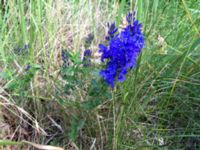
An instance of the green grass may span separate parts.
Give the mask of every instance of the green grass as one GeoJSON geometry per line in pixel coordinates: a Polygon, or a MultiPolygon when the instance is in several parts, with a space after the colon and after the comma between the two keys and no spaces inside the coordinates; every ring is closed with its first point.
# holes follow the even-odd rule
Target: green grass
{"type": "Polygon", "coordinates": [[[161,149],[200,149],[200,117],[199,113],[200,107],[200,68],[199,64],[200,32],[200,13],[200,0],[176,0],[133,0],[127,1],[103,0],[89,1],[85,0],[53,1],[27,1],[19,0],[17,1],[1,1],[0,10],[0,107],[0,124],[6,125],[5,132],[0,132],[0,140],[10,139],[8,145],[24,140],[45,145],[52,145],[67,148],[82,149],[161,149]],[[116,21],[120,25],[126,13],[131,10],[136,10],[136,18],[143,23],[143,29],[145,36],[145,47],[138,59],[137,66],[129,73],[125,82],[117,85],[112,97],[107,89],[100,87],[94,82],[90,83],[93,77],[88,75],[86,70],[79,69],[80,54],[84,50],[85,38],[91,33],[95,35],[90,47],[94,53],[98,50],[98,44],[103,41],[106,31],[106,23],[116,21]],[[70,52],[72,61],[77,63],[75,69],[67,73],[73,73],[74,79],[62,79],[61,74],[62,61],[61,56],[62,49],[70,52]],[[64,91],[67,82],[73,85],[73,90],[64,91]],[[23,48],[25,44],[29,45],[28,51],[18,51],[18,48],[23,48]],[[32,67],[29,71],[25,71],[28,64],[32,67]],[[92,91],[88,91],[90,85],[94,86],[92,91]],[[94,100],[87,94],[93,94],[94,100]]]}

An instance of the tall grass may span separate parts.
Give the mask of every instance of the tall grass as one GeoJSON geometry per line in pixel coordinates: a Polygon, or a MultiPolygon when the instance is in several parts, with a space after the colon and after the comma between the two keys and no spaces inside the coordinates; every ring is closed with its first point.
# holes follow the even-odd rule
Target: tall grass
{"type": "MultiPolygon", "coordinates": [[[[148,15],[147,17],[143,16],[148,20],[143,20],[146,24],[145,28],[146,38],[146,48],[143,52],[138,61],[138,68],[136,68],[132,75],[123,88],[122,99],[125,98],[126,104],[123,108],[122,112],[124,120],[119,119],[121,123],[121,129],[119,132],[121,135],[121,144],[119,145],[120,149],[132,149],[145,147],[160,148],[164,147],[171,149],[198,148],[199,142],[199,122],[196,120],[199,116],[196,108],[199,108],[198,99],[199,80],[198,75],[199,71],[198,58],[199,40],[198,35],[199,29],[195,26],[199,19],[196,15],[189,12],[187,8],[195,7],[195,3],[197,7],[193,9],[199,9],[197,5],[200,2],[194,1],[190,3],[185,1],[179,2],[171,1],[166,3],[162,1],[153,1],[150,3],[142,3],[147,6],[141,8],[149,8],[148,13],[143,12],[143,14],[139,13],[138,15],[148,15]],[[124,140],[128,138],[130,133],[132,133],[132,140],[124,140]],[[160,38],[157,39],[157,34],[163,37],[164,41],[160,38]]],[[[142,4],[138,4],[138,8],[139,10],[142,4]]]]}
{"type": "MultiPolygon", "coordinates": [[[[199,14],[200,4],[198,0],[185,1],[155,0],[129,0],[113,1],[103,0],[89,1],[85,0],[53,1],[25,1],[21,0],[15,1],[1,1],[0,10],[0,104],[0,123],[8,127],[2,129],[8,133],[0,133],[1,138],[16,141],[26,140],[35,143],[58,146],[68,149],[121,149],[198,149],[200,144],[199,100],[200,84],[199,49],[200,45],[199,33],[200,29],[198,25],[200,21],[199,14]],[[98,44],[102,42],[107,30],[106,23],[115,21],[120,26],[126,13],[135,10],[136,18],[142,23],[146,41],[145,48],[138,59],[137,66],[128,74],[126,83],[117,85],[112,99],[109,95],[99,104],[97,99],[103,97],[104,93],[100,94],[92,102],[87,100],[87,89],[90,84],[90,76],[82,78],[83,76],[77,75],[77,80],[84,83],[80,87],[78,84],[74,86],[74,90],[66,94],[63,89],[66,82],[61,76],[62,60],[61,51],[69,51],[74,60],[79,60],[79,55],[84,49],[85,39],[90,33],[95,36],[89,48],[95,53],[98,49],[98,44]]],[[[15,142],[11,143],[7,145],[15,145],[15,142]]]]}

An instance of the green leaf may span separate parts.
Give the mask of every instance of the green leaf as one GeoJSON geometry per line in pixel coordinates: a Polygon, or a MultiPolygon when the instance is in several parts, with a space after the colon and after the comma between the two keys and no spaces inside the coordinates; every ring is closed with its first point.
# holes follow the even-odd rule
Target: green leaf
{"type": "Polygon", "coordinates": [[[122,0],[120,3],[119,9],[117,15],[116,21],[117,23],[116,22],[117,26],[119,26],[122,15],[124,13],[126,4],[126,0],[122,0]]]}
{"type": "Polygon", "coordinates": [[[62,69],[61,72],[63,76],[65,75],[70,76],[74,76],[75,72],[75,68],[72,66],[68,66],[70,67],[64,68],[62,69]]]}
{"type": "Polygon", "coordinates": [[[143,22],[144,16],[143,18],[143,14],[144,10],[143,11],[144,7],[143,9],[144,5],[143,7],[143,1],[139,0],[137,0],[136,2],[136,6],[137,14],[136,12],[137,16],[136,16],[139,21],[142,22],[143,22]]]}
{"type": "Polygon", "coordinates": [[[199,38],[195,40],[190,49],[190,51],[193,51],[200,43],[200,38],[199,38]]]}
{"type": "Polygon", "coordinates": [[[0,146],[14,145],[21,145],[22,143],[21,142],[17,142],[9,140],[0,140],[0,146]]]}
{"type": "Polygon", "coordinates": [[[91,99],[91,100],[83,102],[82,105],[82,107],[86,110],[91,110],[95,108],[101,104],[101,100],[97,99],[91,99]]]}
{"type": "Polygon", "coordinates": [[[13,90],[16,89],[19,84],[18,83],[16,80],[12,80],[12,81],[7,83],[5,86],[6,90],[7,89],[13,90]]]}
{"type": "Polygon", "coordinates": [[[85,119],[76,118],[74,117],[72,121],[70,129],[69,138],[73,141],[75,141],[78,135],[79,129],[80,131],[81,127],[82,129],[85,123],[85,119]]]}
{"type": "Polygon", "coordinates": [[[31,67],[35,69],[41,69],[41,65],[37,64],[32,64],[31,67]]]}
{"type": "Polygon", "coordinates": [[[9,80],[11,77],[10,73],[3,71],[4,72],[0,72],[0,78],[4,79],[5,80],[9,80]]]}

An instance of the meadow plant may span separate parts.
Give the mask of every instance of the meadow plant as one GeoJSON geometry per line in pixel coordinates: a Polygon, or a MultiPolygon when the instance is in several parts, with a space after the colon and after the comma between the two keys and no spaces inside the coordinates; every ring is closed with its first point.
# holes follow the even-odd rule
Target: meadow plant
{"type": "Polygon", "coordinates": [[[24,55],[28,54],[30,46],[28,45],[30,44],[26,44],[22,47],[17,46],[17,47],[13,49],[15,50],[13,50],[15,54],[20,55],[24,55]]]}
{"type": "Polygon", "coordinates": [[[91,60],[92,51],[88,49],[84,51],[83,62],[84,67],[86,67],[90,66],[91,60]]]}
{"type": "Polygon", "coordinates": [[[63,67],[65,68],[65,67],[69,66],[69,60],[68,56],[69,58],[68,54],[69,55],[66,50],[62,50],[61,55],[63,63],[63,67]]]}
{"type": "Polygon", "coordinates": [[[103,77],[107,84],[113,88],[114,88],[114,81],[121,82],[125,81],[125,76],[129,70],[136,66],[136,60],[141,51],[141,50],[144,46],[144,37],[140,27],[143,26],[137,22],[139,21],[135,19],[133,13],[129,13],[126,18],[128,24],[125,28],[124,27],[120,33],[117,33],[118,29],[116,27],[114,23],[110,25],[108,24],[109,29],[108,32],[108,36],[106,36],[107,44],[100,44],[99,46],[100,50],[98,51],[102,53],[101,59],[102,63],[104,63],[106,59],[106,67],[100,71],[100,75],[103,77]]]}

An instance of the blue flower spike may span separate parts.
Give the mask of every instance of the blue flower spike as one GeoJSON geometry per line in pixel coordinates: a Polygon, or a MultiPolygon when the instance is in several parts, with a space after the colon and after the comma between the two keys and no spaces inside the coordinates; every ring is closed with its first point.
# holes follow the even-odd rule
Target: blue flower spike
{"type": "Polygon", "coordinates": [[[108,23],[108,36],[106,36],[106,40],[108,41],[108,44],[99,44],[99,52],[102,53],[101,58],[102,63],[106,63],[105,68],[104,68],[100,71],[100,75],[103,77],[107,84],[113,88],[114,88],[115,82],[122,82],[126,80],[125,76],[128,72],[128,71],[136,66],[136,62],[137,58],[140,53],[142,48],[144,48],[144,36],[141,30],[142,25],[135,19],[134,14],[135,13],[129,13],[126,17],[126,19],[128,24],[125,28],[124,27],[120,33],[116,32],[118,31],[114,23],[110,25],[108,23]]]}
{"type": "Polygon", "coordinates": [[[107,35],[105,39],[108,41],[112,39],[115,35],[115,34],[118,30],[115,25],[115,23],[112,23],[111,26],[108,22],[107,27],[108,25],[108,37],[107,35]]]}

